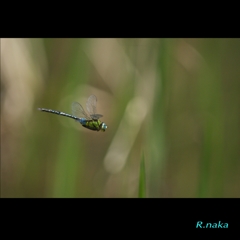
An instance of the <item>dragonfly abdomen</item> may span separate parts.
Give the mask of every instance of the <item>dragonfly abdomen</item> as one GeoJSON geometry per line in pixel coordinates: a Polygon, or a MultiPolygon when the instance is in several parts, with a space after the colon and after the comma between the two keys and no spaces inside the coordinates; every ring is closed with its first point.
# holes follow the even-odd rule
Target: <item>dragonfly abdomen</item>
{"type": "Polygon", "coordinates": [[[84,118],[78,118],[77,121],[81,123],[79,124],[86,125],[89,120],[88,120],[84,118]]]}
{"type": "Polygon", "coordinates": [[[42,108],[38,108],[39,111],[47,112],[59,115],[64,116],[75,119],[75,120],[79,120],[79,118],[69,114],[55,110],[42,108]]]}

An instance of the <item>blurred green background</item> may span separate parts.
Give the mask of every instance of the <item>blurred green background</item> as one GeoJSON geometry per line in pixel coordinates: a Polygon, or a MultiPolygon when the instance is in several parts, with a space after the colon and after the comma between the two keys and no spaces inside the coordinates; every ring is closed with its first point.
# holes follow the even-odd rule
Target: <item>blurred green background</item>
{"type": "Polygon", "coordinates": [[[146,197],[188,197],[192,198],[205,197],[240,197],[240,43],[240,39],[1,39],[1,197],[138,197],[140,165],[143,154],[145,162],[146,190],[146,197]],[[87,99],[92,93],[98,97],[98,112],[104,116],[100,119],[108,125],[107,132],[95,132],[84,128],[72,119],[38,111],[38,107],[53,109],[71,114],[71,102],[78,101],[85,107],[87,99]]]}

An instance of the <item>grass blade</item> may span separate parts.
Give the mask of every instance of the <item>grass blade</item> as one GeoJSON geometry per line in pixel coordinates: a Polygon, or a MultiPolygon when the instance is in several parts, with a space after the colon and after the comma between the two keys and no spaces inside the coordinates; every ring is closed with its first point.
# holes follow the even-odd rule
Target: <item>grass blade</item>
{"type": "Polygon", "coordinates": [[[145,173],[144,155],[143,153],[141,162],[140,166],[140,170],[139,183],[139,190],[138,197],[141,198],[145,198],[146,196],[146,188],[145,173]]]}

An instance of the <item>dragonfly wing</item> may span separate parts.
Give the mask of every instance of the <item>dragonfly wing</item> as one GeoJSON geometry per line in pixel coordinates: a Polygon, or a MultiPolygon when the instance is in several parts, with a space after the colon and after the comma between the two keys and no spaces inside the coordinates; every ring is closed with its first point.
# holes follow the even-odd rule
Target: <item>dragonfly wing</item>
{"type": "Polygon", "coordinates": [[[86,105],[86,107],[92,119],[96,120],[102,117],[103,117],[103,115],[95,113],[97,112],[97,97],[95,95],[91,95],[88,99],[86,105]]]}
{"type": "Polygon", "coordinates": [[[86,118],[87,120],[91,120],[91,116],[90,118],[87,113],[86,113],[81,105],[82,104],[80,104],[77,102],[73,102],[72,105],[72,114],[77,117],[80,118],[86,118]]]}
{"type": "Polygon", "coordinates": [[[91,115],[90,115],[92,119],[96,120],[104,116],[100,114],[93,114],[91,115]]]}
{"type": "Polygon", "coordinates": [[[91,95],[88,99],[86,105],[86,107],[88,111],[90,114],[90,116],[96,114],[96,111],[97,99],[95,95],[91,95]]]}

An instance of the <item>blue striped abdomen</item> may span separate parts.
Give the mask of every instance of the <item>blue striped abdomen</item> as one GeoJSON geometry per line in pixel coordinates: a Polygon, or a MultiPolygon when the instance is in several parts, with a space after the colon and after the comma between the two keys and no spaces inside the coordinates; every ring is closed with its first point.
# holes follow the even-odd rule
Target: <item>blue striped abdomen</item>
{"type": "Polygon", "coordinates": [[[84,118],[80,118],[76,121],[79,121],[82,125],[86,125],[88,121],[88,120],[84,118]]]}

